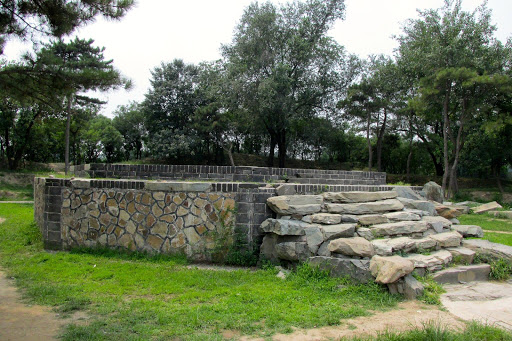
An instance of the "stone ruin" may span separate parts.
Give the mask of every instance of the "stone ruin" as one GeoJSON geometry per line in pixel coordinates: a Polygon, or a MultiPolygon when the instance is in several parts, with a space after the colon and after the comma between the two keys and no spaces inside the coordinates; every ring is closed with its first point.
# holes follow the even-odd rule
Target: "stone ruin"
{"type": "MultiPolygon", "coordinates": [[[[466,206],[446,206],[423,198],[409,189],[401,188],[397,191],[367,192],[328,192],[317,195],[284,195],[268,198],[267,203],[277,216],[266,220],[261,225],[261,231],[265,234],[260,250],[260,257],[276,264],[292,266],[300,262],[308,262],[325,270],[329,270],[333,276],[345,276],[362,283],[373,281],[387,285],[391,292],[404,294],[409,298],[414,298],[424,292],[421,283],[412,276],[413,272],[420,276],[442,270],[455,260],[471,265],[476,252],[462,245],[464,237],[483,237],[483,231],[479,226],[459,225],[455,217],[469,210],[466,206]]],[[[455,268],[438,272],[433,277],[440,282],[454,280],[486,278],[491,270],[488,264],[455,268]]]]}

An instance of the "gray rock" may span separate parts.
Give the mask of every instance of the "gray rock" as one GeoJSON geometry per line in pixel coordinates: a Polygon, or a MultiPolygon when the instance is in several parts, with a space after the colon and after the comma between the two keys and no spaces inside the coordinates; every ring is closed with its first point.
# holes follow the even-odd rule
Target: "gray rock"
{"type": "Polygon", "coordinates": [[[463,241],[463,246],[479,253],[488,255],[497,258],[503,258],[508,260],[512,262],[512,247],[505,245],[497,243],[493,243],[486,240],[476,239],[468,239],[463,241]]]}
{"type": "Polygon", "coordinates": [[[438,204],[434,206],[436,210],[438,215],[443,217],[447,219],[450,219],[455,218],[459,216],[463,213],[463,209],[458,209],[462,207],[454,206],[448,206],[440,204],[438,204]]]}
{"type": "Polygon", "coordinates": [[[342,221],[342,216],[338,214],[322,213],[318,213],[308,216],[304,217],[303,220],[304,221],[311,223],[326,224],[338,224],[342,221]]]}
{"type": "Polygon", "coordinates": [[[426,222],[418,221],[404,221],[400,222],[374,225],[371,229],[374,236],[379,237],[398,235],[409,235],[413,233],[418,233],[426,231],[428,227],[426,222]]]}
{"type": "Polygon", "coordinates": [[[486,264],[479,264],[477,265],[461,266],[444,270],[438,272],[433,275],[433,279],[437,282],[443,284],[452,284],[465,283],[475,281],[487,281],[491,270],[490,265],[486,264]]]}
{"type": "Polygon", "coordinates": [[[278,261],[278,257],[276,249],[277,242],[278,236],[275,234],[271,233],[264,236],[263,239],[262,243],[260,247],[260,258],[273,262],[273,263],[278,261]]]}
{"type": "Polygon", "coordinates": [[[358,223],[358,216],[356,215],[342,215],[341,218],[342,216],[341,222],[346,223],[358,223]]]}
{"type": "Polygon", "coordinates": [[[169,182],[165,181],[161,182],[153,182],[149,181],[145,183],[145,190],[168,192],[206,192],[211,190],[211,183],[205,182],[169,182]]]}
{"type": "Polygon", "coordinates": [[[323,201],[323,197],[319,195],[291,195],[289,196],[278,196],[272,197],[267,199],[267,204],[272,210],[278,214],[283,215],[292,215],[297,214],[302,215],[306,215],[320,212],[322,207],[323,201]]]}
{"type": "Polygon", "coordinates": [[[454,203],[455,206],[477,206],[482,204],[474,201],[464,201],[462,202],[454,203]]]}
{"type": "Polygon", "coordinates": [[[323,193],[324,199],[325,201],[333,203],[353,203],[370,202],[396,198],[398,194],[394,191],[368,192],[352,191],[354,192],[329,192],[323,193]]]}
{"type": "Polygon", "coordinates": [[[322,243],[319,248],[317,252],[317,255],[320,256],[331,257],[331,253],[328,249],[329,241],[325,241],[327,242],[322,243]]]}
{"type": "Polygon", "coordinates": [[[381,256],[391,256],[393,252],[393,247],[388,243],[389,239],[378,239],[371,241],[375,251],[375,254],[381,256]]]}
{"type": "Polygon", "coordinates": [[[344,237],[350,237],[354,235],[356,224],[336,224],[338,225],[333,225],[321,226],[320,228],[323,232],[325,241],[344,237]]]}
{"type": "Polygon", "coordinates": [[[445,229],[449,229],[452,225],[453,223],[449,220],[443,217],[437,216],[425,216],[421,218],[421,220],[427,222],[428,225],[432,228],[438,233],[440,233],[445,229]]]}
{"type": "Polygon", "coordinates": [[[304,261],[312,255],[308,248],[307,243],[303,242],[284,242],[276,244],[276,250],[278,258],[291,261],[304,261]]]}
{"type": "Polygon", "coordinates": [[[452,224],[460,224],[460,222],[457,218],[454,218],[450,219],[450,222],[452,222],[452,224]]]}
{"type": "Polygon", "coordinates": [[[437,248],[437,242],[434,240],[430,238],[422,238],[420,239],[412,239],[415,243],[415,250],[419,252],[424,251],[425,251],[437,248]]]}
{"type": "Polygon", "coordinates": [[[331,213],[351,214],[360,215],[393,211],[398,211],[403,209],[403,205],[398,200],[394,199],[389,199],[380,201],[359,203],[349,204],[326,204],[327,211],[331,213]]]}
{"type": "Polygon", "coordinates": [[[398,256],[383,257],[376,255],[371,259],[370,264],[370,269],[372,276],[376,277],[376,283],[387,284],[395,282],[399,279],[409,274],[414,270],[414,266],[413,262],[405,258],[398,256]]]}
{"type": "Polygon", "coordinates": [[[443,191],[441,186],[436,183],[432,181],[430,181],[423,186],[422,192],[424,192],[426,200],[431,200],[439,203],[443,203],[444,199],[443,191]]]}
{"type": "Polygon", "coordinates": [[[324,241],[324,235],[320,227],[315,226],[312,226],[305,228],[306,241],[310,251],[312,254],[316,254],[317,251],[319,247],[324,241]]]}
{"type": "Polygon", "coordinates": [[[389,222],[387,218],[383,215],[376,214],[372,214],[370,215],[362,215],[358,217],[359,223],[361,225],[366,226],[371,225],[384,223],[388,223],[389,222]]]}
{"type": "Polygon", "coordinates": [[[433,255],[411,254],[409,255],[408,255],[407,259],[413,262],[415,268],[424,268],[429,270],[430,271],[437,269],[440,269],[445,264],[443,260],[433,255]]]}
{"type": "Polygon", "coordinates": [[[395,186],[393,191],[396,191],[398,195],[398,198],[403,198],[415,200],[425,200],[425,198],[420,195],[420,194],[413,190],[408,186],[395,186]]]}
{"type": "Polygon", "coordinates": [[[459,247],[455,248],[448,248],[447,251],[449,251],[452,255],[453,259],[457,259],[461,262],[463,263],[470,264],[473,262],[476,252],[467,248],[463,247],[459,247]]]}
{"type": "Polygon", "coordinates": [[[354,237],[352,238],[342,238],[336,239],[331,241],[328,248],[330,252],[343,254],[347,256],[368,257],[372,257],[375,253],[374,249],[371,243],[365,239],[360,237],[354,237]]]}
{"type": "Polygon", "coordinates": [[[446,265],[453,261],[451,260],[453,259],[452,255],[449,251],[445,250],[441,250],[431,253],[431,256],[433,256],[442,261],[444,265],[446,265]]]}
{"type": "Polygon", "coordinates": [[[403,294],[407,300],[413,300],[422,295],[424,291],[424,286],[410,274],[400,279],[394,283],[387,284],[390,293],[395,294],[403,294]]]}
{"type": "Polygon", "coordinates": [[[285,196],[293,195],[297,194],[295,187],[295,185],[288,184],[284,184],[278,186],[275,191],[278,196],[285,196]]]}
{"type": "Polygon", "coordinates": [[[438,215],[434,204],[428,201],[422,200],[414,200],[410,199],[402,198],[399,197],[398,199],[406,208],[411,209],[415,209],[428,212],[428,215],[434,216],[438,215]]]}
{"type": "Polygon", "coordinates": [[[462,235],[455,231],[451,232],[445,232],[429,236],[429,238],[430,238],[436,241],[440,247],[445,248],[452,247],[456,247],[460,246],[461,243],[463,238],[462,235]]]}
{"type": "Polygon", "coordinates": [[[286,235],[305,235],[304,229],[313,225],[300,221],[294,220],[274,219],[270,218],[266,220],[261,224],[261,230],[266,233],[274,233],[281,236],[286,235]]]}
{"type": "Polygon", "coordinates": [[[372,281],[373,279],[369,269],[370,260],[343,259],[332,257],[324,257],[318,256],[309,258],[309,263],[314,266],[318,267],[322,270],[326,270],[330,271],[331,276],[338,277],[348,277],[357,282],[366,283],[372,281]]]}
{"type": "Polygon", "coordinates": [[[357,236],[364,238],[369,241],[373,240],[374,238],[373,234],[371,231],[371,229],[367,228],[359,227],[356,232],[357,236]]]}
{"type": "Polygon", "coordinates": [[[406,211],[398,211],[400,212],[385,213],[384,216],[389,220],[392,222],[405,221],[417,221],[421,220],[421,216],[415,213],[410,212],[406,211]]]}
{"type": "Polygon", "coordinates": [[[472,225],[454,225],[453,224],[452,229],[458,232],[464,237],[475,237],[482,238],[484,234],[482,229],[480,226],[472,225]]]}

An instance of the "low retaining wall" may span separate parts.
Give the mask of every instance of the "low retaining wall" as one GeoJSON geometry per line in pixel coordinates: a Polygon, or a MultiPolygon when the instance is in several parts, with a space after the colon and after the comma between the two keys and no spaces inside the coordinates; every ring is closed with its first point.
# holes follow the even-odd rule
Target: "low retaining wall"
{"type": "Polygon", "coordinates": [[[310,184],[368,185],[386,185],[386,173],[378,172],[304,169],[261,167],[238,166],[234,167],[228,166],[182,165],[135,165],[113,164],[86,164],[71,167],[71,172],[81,177],[102,178],[147,179],[197,179],[233,182],[269,182],[283,180],[293,183],[310,184]]]}
{"type": "MultiPolygon", "coordinates": [[[[93,247],[100,246],[150,252],[172,253],[183,252],[191,259],[199,261],[208,261],[219,246],[220,240],[232,239],[235,234],[249,247],[259,248],[263,236],[259,226],[267,219],[273,217],[273,212],[265,205],[268,198],[276,195],[276,185],[241,183],[181,182],[120,180],[35,178],[35,219],[41,230],[46,248],[59,250],[79,246],[93,247]]],[[[394,187],[389,186],[312,185],[297,184],[284,186],[287,190],[302,194],[316,194],[326,191],[387,191],[394,187]]]]}

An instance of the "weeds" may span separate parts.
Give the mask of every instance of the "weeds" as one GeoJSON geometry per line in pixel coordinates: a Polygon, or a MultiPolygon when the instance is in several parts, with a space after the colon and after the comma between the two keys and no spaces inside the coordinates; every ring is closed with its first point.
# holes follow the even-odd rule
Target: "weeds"
{"type": "Polygon", "coordinates": [[[428,275],[422,277],[420,276],[415,276],[416,279],[422,283],[424,287],[424,291],[422,295],[418,297],[418,300],[422,301],[428,304],[435,305],[440,305],[441,303],[440,299],[441,295],[446,292],[440,284],[436,282],[430,274],[426,274],[428,275]]]}

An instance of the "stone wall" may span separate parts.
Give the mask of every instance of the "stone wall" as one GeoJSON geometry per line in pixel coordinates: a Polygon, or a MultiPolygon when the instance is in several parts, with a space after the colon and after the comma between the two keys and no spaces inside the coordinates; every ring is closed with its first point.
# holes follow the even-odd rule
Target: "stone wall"
{"type": "Polygon", "coordinates": [[[133,180],[67,179],[35,178],[35,220],[41,229],[46,249],[66,249],[76,246],[102,246],[141,251],[170,253],[183,252],[193,260],[209,261],[213,249],[219,246],[219,239],[225,239],[226,233],[234,235],[249,247],[260,247],[263,236],[260,226],[263,221],[276,216],[266,204],[267,199],[282,191],[304,194],[316,194],[327,191],[386,191],[394,188],[389,186],[285,184],[267,184],[212,182],[185,182],[133,180]]]}
{"type": "Polygon", "coordinates": [[[191,179],[232,182],[262,182],[287,181],[291,183],[311,184],[350,185],[386,185],[386,172],[374,172],[304,169],[237,166],[238,167],[224,166],[184,165],[132,165],[110,164],[86,164],[72,167],[71,171],[80,177],[103,178],[148,179],[191,179]]]}

